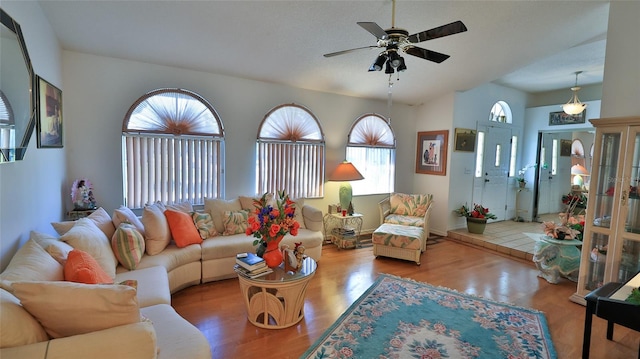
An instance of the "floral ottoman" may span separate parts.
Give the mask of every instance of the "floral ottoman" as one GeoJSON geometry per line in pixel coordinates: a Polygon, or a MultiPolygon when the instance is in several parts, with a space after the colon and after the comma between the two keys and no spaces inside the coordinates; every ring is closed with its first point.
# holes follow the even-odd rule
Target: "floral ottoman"
{"type": "Polygon", "coordinates": [[[413,261],[420,266],[420,258],[421,254],[424,249],[425,236],[423,227],[419,227],[384,223],[375,230],[372,235],[373,251],[374,256],[383,256],[413,261]]]}

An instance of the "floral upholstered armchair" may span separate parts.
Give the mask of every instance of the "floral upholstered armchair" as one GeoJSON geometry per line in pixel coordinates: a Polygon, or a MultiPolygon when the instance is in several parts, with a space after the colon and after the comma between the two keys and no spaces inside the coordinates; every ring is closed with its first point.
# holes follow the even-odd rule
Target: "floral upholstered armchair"
{"type": "Polygon", "coordinates": [[[421,258],[421,253],[426,250],[426,244],[429,233],[429,220],[434,197],[430,194],[414,194],[392,193],[389,197],[379,202],[379,206],[381,225],[373,232],[372,239],[374,256],[383,256],[414,261],[419,265],[421,258]]]}
{"type": "Polygon", "coordinates": [[[382,224],[386,223],[410,226],[423,227],[425,236],[425,241],[429,234],[429,220],[433,202],[433,194],[413,194],[393,193],[390,196],[379,202],[379,206],[380,220],[382,224]]]}

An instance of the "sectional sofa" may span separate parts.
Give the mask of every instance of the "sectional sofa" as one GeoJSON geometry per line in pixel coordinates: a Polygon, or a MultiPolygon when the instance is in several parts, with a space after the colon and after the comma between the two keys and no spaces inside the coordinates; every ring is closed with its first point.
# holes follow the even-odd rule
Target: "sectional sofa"
{"type": "MultiPolygon", "coordinates": [[[[196,211],[187,203],[168,206],[158,203],[145,207],[139,216],[124,207],[115,210],[111,216],[101,208],[81,220],[52,223],[59,237],[33,231],[29,239],[18,251],[0,277],[0,358],[211,358],[210,345],[202,333],[171,308],[171,294],[189,286],[237,276],[233,269],[236,253],[254,251],[253,238],[244,233],[242,220],[253,207],[253,198],[242,196],[231,200],[207,199],[203,209],[196,211]]],[[[282,243],[292,246],[300,241],[306,248],[305,253],[319,262],[322,249],[322,212],[297,200],[296,219],[302,224],[297,236],[286,235],[282,243]]]]}

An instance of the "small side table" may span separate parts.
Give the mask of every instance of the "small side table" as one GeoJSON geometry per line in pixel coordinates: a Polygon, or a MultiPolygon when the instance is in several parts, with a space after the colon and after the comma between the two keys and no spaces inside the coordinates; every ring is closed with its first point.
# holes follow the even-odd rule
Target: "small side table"
{"type": "Polygon", "coordinates": [[[71,220],[78,220],[78,219],[87,217],[92,214],[96,210],[94,209],[90,209],[88,210],[72,210],[67,213],[67,217],[71,220]]]}
{"type": "Polygon", "coordinates": [[[363,223],[363,214],[357,213],[350,215],[343,216],[341,213],[337,213],[329,214],[329,213],[324,216],[324,221],[325,240],[330,234],[334,240],[332,242],[338,246],[338,248],[346,248],[350,247],[346,242],[347,236],[344,236],[340,233],[332,233],[331,228],[352,228],[354,232],[355,242],[354,247],[360,247],[359,240],[363,223]]]}
{"type": "Polygon", "coordinates": [[[582,245],[582,242],[578,240],[558,240],[545,235],[541,235],[534,245],[533,260],[540,272],[538,276],[544,278],[550,283],[557,284],[561,276],[577,283],[580,264],[581,251],[576,247],[582,245]]]}
{"type": "Polygon", "coordinates": [[[264,276],[252,279],[238,275],[240,287],[246,306],[248,319],[253,325],[267,329],[281,329],[296,325],[304,316],[304,299],[308,283],[315,274],[317,264],[314,259],[308,257],[303,260],[302,268],[297,272],[285,271],[283,263],[271,273],[264,276]]]}

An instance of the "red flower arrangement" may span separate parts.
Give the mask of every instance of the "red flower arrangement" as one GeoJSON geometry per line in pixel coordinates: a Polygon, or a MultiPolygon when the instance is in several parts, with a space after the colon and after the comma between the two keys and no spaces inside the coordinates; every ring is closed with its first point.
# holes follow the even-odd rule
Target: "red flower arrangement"
{"type": "Polygon", "coordinates": [[[457,213],[461,217],[466,217],[484,219],[498,219],[494,214],[490,213],[489,208],[483,207],[482,205],[474,203],[473,210],[470,210],[466,203],[459,209],[453,212],[457,213]]]}
{"type": "Polygon", "coordinates": [[[277,197],[275,201],[271,203],[266,192],[259,200],[254,200],[255,209],[254,214],[248,218],[248,227],[246,231],[246,235],[251,235],[256,238],[253,243],[254,246],[262,242],[266,243],[277,239],[289,233],[294,236],[297,236],[300,225],[294,218],[296,208],[294,203],[283,191],[277,193],[277,197]]]}

